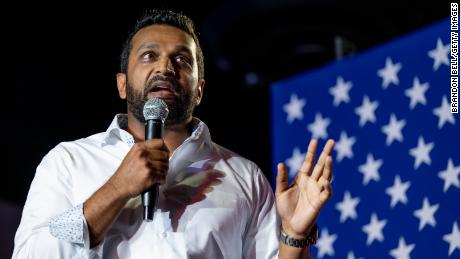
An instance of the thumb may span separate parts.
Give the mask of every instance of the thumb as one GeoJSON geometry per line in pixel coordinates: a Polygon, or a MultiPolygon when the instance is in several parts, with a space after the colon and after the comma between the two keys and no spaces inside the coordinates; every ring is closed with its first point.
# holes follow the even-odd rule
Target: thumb
{"type": "Polygon", "coordinates": [[[284,164],[282,163],[278,163],[277,168],[278,169],[276,179],[276,193],[277,195],[283,193],[288,187],[288,173],[284,164]]]}

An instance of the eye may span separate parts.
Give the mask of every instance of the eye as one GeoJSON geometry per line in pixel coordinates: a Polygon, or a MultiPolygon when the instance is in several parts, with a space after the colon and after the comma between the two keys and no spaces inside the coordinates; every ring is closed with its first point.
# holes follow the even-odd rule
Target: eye
{"type": "Polygon", "coordinates": [[[182,55],[178,55],[180,56],[176,56],[175,59],[175,60],[179,62],[183,62],[189,64],[191,64],[191,59],[189,57],[182,55]]]}
{"type": "Polygon", "coordinates": [[[151,52],[147,52],[142,54],[142,58],[144,61],[148,61],[153,60],[155,59],[157,55],[155,53],[151,52]]]}

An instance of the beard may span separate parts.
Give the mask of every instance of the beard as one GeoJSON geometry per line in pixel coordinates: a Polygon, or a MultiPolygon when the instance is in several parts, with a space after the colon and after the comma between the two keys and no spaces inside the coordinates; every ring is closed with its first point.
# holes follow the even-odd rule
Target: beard
{"type": "Polygon", "coordinates": [[[174,93],[174,97],[171,99],[163,99],[167,105],[169,110],[168,116],[165,121],[165,127],[185,123],[192,117],[193,111],[196,105],[195,102],[196,96],[195,91],[188,91],[181,87],[178,81],[173,78],[157,75],[148,81],[145,86],[143,91],[138,91],[128,83],[126,91],[127,97],[128,109],[138,121],[145,123],[145,119],[143,113],[143,109],[144,105],[149,98],[148,97],[149,92],[154,88],[153,83],[160,80],[163,81],[167,81],[171,84],[173,89],[171,89],[174,93]]]}

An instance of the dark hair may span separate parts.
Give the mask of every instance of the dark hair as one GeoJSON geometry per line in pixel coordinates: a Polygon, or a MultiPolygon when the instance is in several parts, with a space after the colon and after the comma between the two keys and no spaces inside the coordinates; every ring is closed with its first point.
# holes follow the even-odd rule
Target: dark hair
{"type": "Polygon", "coordinates": [[[129,33],[128,37],[123,46],[120,58],[120,69],[122,73],[127,73],[128,64],[128,60],[130,53],[132,49],[132,39],[137,32],[143,28],[152,25],[157,24],[161,24],[173,26],[189,34],[194,40],[197,47],[197,51],[196,53],[197,57],[198,75],[200,80],[204,78],[204,58],[203,54],[194,26],[193,22],[190,18],[185,15],[181,13],[176,13],[172,11],[168,10],[158,10],[154,9],[148,11],[144,14],[140,20],[138,20],[133,30],[129,33]]]}

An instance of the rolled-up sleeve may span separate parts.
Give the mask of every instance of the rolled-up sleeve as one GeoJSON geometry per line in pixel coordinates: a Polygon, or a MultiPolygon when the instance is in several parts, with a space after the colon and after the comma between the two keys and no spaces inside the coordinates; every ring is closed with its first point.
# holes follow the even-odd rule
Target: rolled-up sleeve
{"type": "Polygon", "coordinates": [[[278,248],[279,218],[276,211],[274,195],[270,185],[260,169],[253,164],[255,173],[253,187],[253,205],[251,219],[246,229],[246,233],[243,242],[243,258],[257,258],[270,259],[278,257],[278,248]]]}
{"type": "MultiPolygon", "coordinates": [[[[260,169],[256,165],[253,189],[253,207],[251,219],[247,227],[245,236],[243,240],[244,244],[243,249],[243,258],[248,258],[275,259],[279,258],[279,237],[281,220],[276,209],[275,196],[273,191],[268,181],[260,169]]],[[[312,259],[309,247],[304,250],[304,258],[312,259]]]]}
{"type": "Polygon", "coordinates": [[[43,159],[37,168],[35,176],[32,182],[22,214],[21,221],[15,236],[15,244],[12,258],[44,258],[48,259],[57,258],[101,258],[101,246],[90,249],[88,228],[83,213],[83,208],[82,204],[75,204],[73,196],[72,178],[68,168],[73,162],[70,153],[60,144],[50,151],[43,159]]]}

